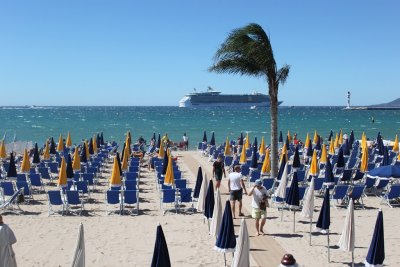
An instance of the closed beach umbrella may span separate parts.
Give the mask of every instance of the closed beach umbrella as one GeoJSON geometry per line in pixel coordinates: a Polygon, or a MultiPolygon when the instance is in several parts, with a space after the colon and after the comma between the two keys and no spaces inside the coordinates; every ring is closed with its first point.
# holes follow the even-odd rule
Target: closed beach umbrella
{"type": "Polygon", "coordinates": [[[153,134],[152,138],[155,142],[156,140],[156,133],[154,131],[153,134]]]}
{"type": "Polygon", "coordinates": [[[66,166],[66,162],[64,157],[62,157],[61,166],[59,172],[58,181],[57,183],[59,187],[63,187],[67,185],[67,177],[66,166]]]}
{"type": "Polygon", "coordinates": [[[229,199],[228,201],[227,199],[224,212],[217,240],[214,249],[219,252],[223,252],[224,254],[225,265],[226,267],[226,257],[225,253],[228,252],[234,252],[235,250],[236,244],[236,240],[233,221],[231,208],[229,199]]]}
{"type": "Polygon", "coordinates": [[[156,238],[151,267],[171,267],[170,259],[169,255],[168,248],[163,231],[161,225],[158,225],[157,228],[156,238]]]}
{"type": "Polygon", "coordinates": [[[275,196],[280,198],[285,199],[286,195],[286,188],[288,179],[288,175],[287,164],[285,164],[284,167],[283,174],[282,172],[282,177],[278,186],[275,191],[275,196]]]}
{"type": "Polygon", "coordinates": [[[250,148],[249,134],[247,132],[246,134],[246,139],[245,143],[244,147],[245,145],[245,150],[249,148],[250,148]]]}
{"type": "Polygon", "coordinates": [[[318,135],[316,129],[314,135],[313,140],[313,144],[317,144],[318,140],[318,135]]]}
{"type": "Polygon", "coordinates": [[[265,151],[265,145],[264,136],[262,136],[261,143],[259,149],[259,153],[260,155],[264,155],[265,151]]]}
{"type": "Polygon", "coordinates": [[[299,152],[298,146],[296,146],[294,155],[292,165],[293,168],[300,168],[301,166],[299,152]]]}
{"type": "Polygon", "coordinates": [[[341,145],[342,143],[343,145],[343,134],[342,130],[340,130],[339,135],[338,143],[341,145]]]}
{"type": "Polygon", "coordinates": [[[327,247],[328,251],[328,262],[330,262],[330,256],[329,237],[330,217],[330,203],[329,188],[326,188],[323,203],[321,209],[316,226],[317,230],[321,231],[323,233],[327,233],[327,239],[328,243],[327,247]]]}
{"type": "Polygon", "coordinates": [[[392,150],[394,152],[399,152],[399,146],[398,135],[396,135],[395,138],[392,150]]]}
{"type": "Polygon", "coordinates": [[[328,137],[328,141],[330,142],[332,140],[333,136],[333,132],[334,131],[330,130],[330,133],[328,137]]]}
{"type": "Polygon", "coordinates": [[[310,140],[309,133],[307,133],[305,143],[303,144],[305,144],[304,148],[307,149],[309,148],[310,140]]]}
{"type": "Polygon", "coordinates": [[[35,164],[39,164],[40,162],[40,158],[39,151],[37,143],[35,143],[34,151],[33,156],[32,163],[35,164]]]}
{"type": "Polygon", "coordinates": [[[389,154],[388,149],[385,145],[383,148],[384,153],[383,154],[383,158],[381,163],[380,166],[385,166],[390,165],[389,158],[389,154]]]}
{"type": "Polygon", "coordinates": [[[88,157],[87,159],[86,148],[85,149],[86,144],[84,142],[82,148],[80,155],[80,162],[87,163],[88,157]]]}
{"type": "Polygon", "coordinates": [[[50,148],[50,154],[52,155],[56,154],[56,146],[54,140],[54,139],[55,138],[51,137],[50,148]]]}
{"type": "Polygon", "coordinates": [[[116,157],[120,173],[120,176],[122,176],[122,166],[119,152],[117,152],[116,155],[116,157]]]}
{"type": "Polygon", "coordinates": [[[207,143],[207,135],[205,130],[204,129],[203,138],[203,142],[206,143],[207,143]]]}
{"type": "Polygon", "coordinates": [[[348,139],[346,139],[346,140],[342,146],[343,150],[343,155],[348,156],[350,155],[350,145],[348,139]]]}
{"type": "Polygon", "coordinates": [[[110,185],[113,186],[120,186],[121,184],[121,174],[119,169],[117,157],[115,157],[114,160],[112,171],[110,179],[110,185]]]}
{"type": "Polygon", "coordinates": [[[293,210],[294,214],[293,221],[293,232],[295,232],[295,213],[297,209],[298,209],[300,205],[299,194],[298,181],[297,176],[297,172],[294,172],[291,184],[289,191],[285,199],[285,201],[289,207],[289,208],[293,210]]]}
{"type": "Polygon", "coordinates": [[[279,143],[283,143],[283,138],[282,131],[280,131],[279,136],[279,140],[278,141],[279,143]]]}
{"type": "Polygon", "coordinates": [[[270,150],[268,149],[266,149],[265,156],[262,167],[261,174],[265,175],[270,174],[271,170],[270,152],[270,150]]]}
{"type": "Polygon", "coordinates": [[[319,172],[317,156],[317,154],[316,150],[314,150],[311,162],[310,168],[309,170],[309,174],[313,176],[318,176],[319,172]]]}
{"type": "Polygon", "coordinates": [[[231,152],[229,139],[228,137],[226,139],[225,146],[224,155],[226,156],[230,156],[231,154],[231,152]]]}
{"type": "Polygon", "coordinates": [[[68,133],[66,141],[66,147],[71,147],[72,145],[72,141],[71,136],[69,130],[68,133]]]}
{"type": "Polygon", "coordinates": [[[331,161],[327,161],[326,165],[325,166],[325,178],[324,182],[328,184],[334,184],[334,177],[331,163],[329,162],[331,161]]]}
{"type": "Polygon", "coordinates": [[[322,146],[322,150],[320,158],[320,164],[326,164],[327,160],[327,153],[325,144],[323,145],[322,146]]]}
{"type": "Polygon", "coordinates": [[[364,173],[368,171],[368,149],[369,148],[366,147],[362,148],[362,154],[361,159],[360,170],[363,174],[364,173]]]}
{"type": "Polygon", "coordinates": [[[253,149],[255,146],[256,153],[258,150],[258,141],[256,136],[254,139],[253,145],[252,143],[253,149]]]}
{"type": "Polygon", "coordinates": [[[204,176],[202,180],[202,184],[200,190],[200,192],[197,205],[197,210],[200,211],[204,211],[205,209],[205,201],[208,188],[208,181],[207,176],[204,172],[204,176]]]}
{"type": "Polygon", "coordinates": [[[202,183],[203,179],[202,169],[200,165],[198,168],[198,169],[197,175],[196,182],[193,195],[193,198],[198,198],[199,196],[202,183]]]}
{"type": "Polygon", "coordinates": [[[289,142],[290,144],[289,139],[289,137],[287,137],[286,139],[285,146],[287,151],[289,148],[289,142]]]}
{"type": "Polygon", "coordinates": [[[287,138],[289,141],[290,143],[292,139],[289,129],[287,133],[287,138]]]}
{"type": "Polygon", "coordinates": [[[280,169],[279,167],[278,173],[277,180],[281,180],[284,170],[286,166],[286,162],[287,162],[285,157],[284,157],[280,164],[280,169]]]}
{"type": "Polygon", "coordinates": [[[303,205],[301,213],[301,216],[305,218],[309,218],[310,220],[310,237],[309,244],[311,247],[311,241],[312,223],[314,207],[314,192],[315,184],[314,180],[315,178],[313,177],[310,184],[306,194],[304,198],[303,205]]]}
{"type": "Polygon", "coordinates": [[[82,170],[81,169],[81,165],[80,160],[81,160],[79,154],[79,147],[75,147],[75,149],[73,159],[73,170],[78,171],[82,170]]]}
{"type": "Polygon", "coordinates": [[[244,137],[243,139],[243,133],[241,133],[239,141],[239,144],[237,145],[243,146],[244,143],[243,142],[244,137]]]}
{"type": "Polygon", "coordinates": [[[97,148],[98,148],[97,144],[96,135],[94,135],[92,140],[93,150],[94,154],[97,154],[97,148]]]}
{"type": "Polygon", "coordinates": [[[338,155],[338,157],[336,165],[337,168],[344,168],[345,164],[344,159],[344,155],[342,147],[340,147],[338,155]]]}
{"type": "Polygon", "coordinates": [[[128,169],[128,163],[129,151],[128,153],[127,149],[128,151],[127,146],[125,146],[125,151],[123,151],[122,160],[121,169],[125,171],[129,170],[128,169]]]}
{"type": "Polygon", "coordinates": [[[281,162],[284,157],[287,163],[288,160],[288,148],[286,144],[287,143],[285,143],[282,148],[280,159],[281,162]]]}
{"type": "Polygon", "coordinates": [[[317,141],[315,147],[316,150],[321,150],[321,140],[319,134],[317,137],[317,141]]]}
{"type": "Polygon", "coordinates": [[[254,169],[257,169],[258,168],[257,153],[257,147],[255,146],[253,146],[253,150],[251,163],[250,167],[254,169]]]}
{"type": "Polygon", "coordinates": [[[80,223],[79,228],[78,237],[76,246],[74,256],[73,255],[72,267],[85,267],[85,251],[84,232],[84,228],[82,223],[80,223]]]}
{"type": "Polygon", "coordinates": [[[171,186],[173,186],[175,183],[174,179],[173,164],[172,155],[170,155],[168,161],[168,165],[164,180],[164,185],[171,186]]]}
{"type": "Polygon", "coordinates": [[[124,142],[121,152],[121,158],[124,159],[125,152],[126,148],[126,142],[124,142]]]}
{"type": "Polygon", "coordinates": [[[93,140],[94,139],[90,138],[89,142],[88,146],[89,144],[89,154],[92,155],[94,154],[93,140]]]}
{"type": "Polygon", "coordinates": [[[162,175],[165,175],[166,174],[169,162],[169,160],[168,153],[166,152],[164,152],[163,164],[162,175]]]}
{"type": "Polygon", "coordinates": [[[312,157],[313,155],[313,151],[314,151],[312,147],[311,141],[309,141],[309,145],[308,145],[306,153],[307,157],[312,157]]]}
{"type": "Polygon", "coordinates": [[[354,143],[355,139],[354,135],[354,131],[352,129],[350,135],[349,139],[350,147],[352,147],[354,143]]]}
{"type": "Polygon", "coordinates": [[[46,140],[46,143],[43,154],[43,159],[45,160],[49,160],[50,158],[50,150],[48,142],[46,140]]]}
{"type": "Polygon", "coordinates": [[[212,132],[212,136],[210,141],[210,145],[213,146],[215,146],[216,142],[215,144],[215,134],[216,133],[212,132]]]}
{"type": "Polygon", "coordinates": [[[160,159],[165,157],[165,152],[163,142],[160,142],[158,154],[158,158],[160,158],[160,159]]]}
{"type": "Polygon", "coordinates": [[[354,213],[354,204],[352,199],[350,199],[344,224],[342,232],[340,239],[338,243],[339,248],[344,251],[351,251],[352,253],[352,266],[354,266],[354,256],[355,238],[355,234],[354,213]]]}
{"type": "Polygon", "coordinates": [[[5,159],[7,157],[7,153],[4,138],[1,142],[0,147],[0,157],[1,159],[5,159]]]}
{"type": "Polygon", "coordinates": [[[102,145],[106,144],[104,142],[104,138],[103,133],[102,131],[100,137],[101,145],[102,145]]]}
{"type": "Polygon", "coordinates": [[[210,227],[210,235],[216,238],[218,235],[222,219],[222,204],[221,200],[220,191],[218,187],[216,190],[215,197],[215,201],[213,213],[211,222],[210,227]]]}
{"type": "Polygon", "coordinates": [[[57,146],[57,151],[59,152],[63,152],[64,150],[64,145],[62,135],[60,134],[57,146]]]}
{"type": "Polygon", "coordinates": [[[382,210],[379,210],[378,215],[376,222],[372,239],[368,252],[365,262],[365,266],[371,267],[374,266],[382,266],[385,258],[384,238],[384,234],[383,215],[382,210]]]}
{"type": "Polygon", "coordinates": [[[101,148],[101,138],[99,134],[97,134],[96,137],[97,148],[101,148]]]}
{"type": "Polygon", "coordinates": [[[234,253],[233,261],[231,266],[234,267],[249,267],[250,265],[250,247],[249,236],[246,221],[244,218],[242,218],[239,232],[239,236],[237,242],[236,249],[234,253]]]}
{"type": "Polygon", "coordinates": [[[74,174],[73,170],[72,161],[70,154],[69,153],[67,159],[66,174],[68,179],[70,179],[74,178],[74,174]]]}
{"type": "Polygon", "coordinates": [[[334,145],[336,149],[337,148],[339,147],[339,137],[337,133],[336,134],[334,141],[334,145]]]}
{"type": "Polygon", "coordinates": [[[20,172],[25,173],[29,172],[30,170],[30,161],[27,149],[25,147],[24,152],[22,163],[20,168],[20,172]]]}
{"type": "Polygon", "coordinates": [[[330,155],[334,155],[335,153],[335,148],[334,141],[332,138],[329,145],[329,153],[330,155]]]}
{"type": "Polygon", "coordinates": [[[240,164],[246,164],[247,162],[246,149],[244,145],[242,148],[242,149],[239,161],[240,164]]]}
{"type": "Polygon", "coordinates": [[[15,161],[13,153],[10,153],[9,167],[7,173],[7,177],[11,178],[11,177],[13,178],[17,177],[17,172],[16,168],[15,161]]]}
{"type": "Polygon", "coordinates": [[[84,152],[85,150],[87,160],[90,160],[90,154],[91,156],[89,149],[88,143],[86,139],[84,142],[84,152]]]}
{"type": "MultiPolygon", "coordinates": [[[[211,220],[213,216],[214,206],[215,205],[214,192],[213,181],[211,180],[210,179],[209,183],[206,196],[205,202],[204,217],[206,220],[210,220],[211,220]]],[[[210,231],[210,228],[209,221],[208,221],[208,226],[210,231]]]]}

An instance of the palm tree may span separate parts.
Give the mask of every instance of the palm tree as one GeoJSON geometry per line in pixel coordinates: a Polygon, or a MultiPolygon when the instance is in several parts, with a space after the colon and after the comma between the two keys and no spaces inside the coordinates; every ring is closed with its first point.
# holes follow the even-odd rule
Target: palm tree
{"type": "Polygon", "coordinates": [[[288,76],[290,67],[289,65],[285,65],[278,70],[277,68],[269,38],[261,26],[255,23],[251,23],[244,27],[233,30],[219,48],[214,57],[214,65],[209,68],[209,71],[220,73],[231,73],[265,78],[268,85],[268,93],[270,97],[271,137],[271,154],[272,176],[276,178],[278,170],[278,90],[280,84],[284,84],[288,76]]]}

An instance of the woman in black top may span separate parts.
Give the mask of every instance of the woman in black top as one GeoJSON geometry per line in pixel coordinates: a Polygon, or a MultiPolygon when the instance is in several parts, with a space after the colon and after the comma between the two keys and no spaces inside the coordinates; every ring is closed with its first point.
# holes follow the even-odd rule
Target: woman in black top
{"type": "Polygon", "coordinates": [[[219,188],[222,178],[222,176],[223,174],[226,179],[226,175],[223,161],[221,156],[218,156],[217,160],[214,162],[213,167],[213,177],[215,178],[216,182],[216,188],[219,188]]]}

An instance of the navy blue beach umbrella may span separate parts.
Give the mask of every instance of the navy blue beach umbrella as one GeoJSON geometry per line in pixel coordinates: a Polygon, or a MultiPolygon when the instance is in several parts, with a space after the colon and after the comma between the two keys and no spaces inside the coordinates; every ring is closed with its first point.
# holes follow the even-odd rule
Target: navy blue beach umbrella
{"type": "Polygon", "coordinates": [[[153,132],[153,137],[152,138],[155,142],[156,138],[156,134],[157,133],[153,132]]]}
{"type": "Polygon", "coordinates": [[[285,199],[285,202],[290,206],[294,213],[293,222],[293,230],[295,233],[295,215],[296,209],[298,209],[300,205],[299,194],[299,189],[298,184],[297,173],[296,171],[293,175],[291,185],[289,189],[289,191],[285,199]]]}
{"type": "Polygon", "coordinates": [[[101,144],[102,145],[106,144],[104,142],[104,138],[103,133],[102,131],[100,136],[101,144]]]}
{"type": "Polygon", "coordinates": [[[66,170],[67,178],[71,179],[74,178],[74,174],[73,170],[72,161],[70,154],[69,153],[67,159],[67,163],[66,170]]]}
{"type": "Polygon", "coordinates": [[[7,177],[13,177],[13,178],[17,177],[17,172],[16,168],[15,161],[13,153],[10,153],[9,167],[7,173],[7,177]]]}
{"type": "Polygon", "coordinates": [[[222,219],[216,243],[215,248],[218,252],[222,252],[224,253],[225,265],[226,267],[226,257],[225,253],[228,252],[234,252],[236,247],[236,240],[233,221],[231,208],[229,199],[226,202],[225,208],[222,219]]]}
{"type": "Polygon", "coordinates": [[[258,168],[257,153],[257,147],[255,146],[253,146],[253,150],[252,154],[251,165],[250,167],[254,169],[257,169],[258,168]]]}
{"type": "Polygon", "coordinates": [[[158,136],[157,143],[156,147],[159,148],[160,148],[161,142],[161,136],[159,132],[158,136]]]}
{"type": "Polygon", "coordinates": [[[204,129],[203,138],[203,142],[206,143],[207,143],[207,135],[205,130],[204,129]]]}
{"type": "Polygon", "coordinates": [[[328,262],[330,262],[330,256],[329,237],[330,217],[330,199],[329,188],[326,188],[323,202],[318,219],[316,226],[320,231],[324,231],[327,233],[328,247],[327,245],[328,253],[328,262]]]}
{"type": "Polygon", "coordinates": [[[346,139],[345,143],[341,146],[343,149],[343,155],[345,156],[349,156],[350,154],[350,145],[348,139],[346,139]]]}
{"type": "Polygon", "coordinates": [[[32,163],[34,164],[38,164],[40,163],[40,159],[38,147],[37,143],[35,143],[34,151],[33,156],[32,163]]]}
{"type": "Polygon", "coordinates": [[[215,134],[216,133],[212,132],[212,136],[210,142],[210,144],[211,146],[215,146],[215,134]]]}
{"type": "Polygon", "coordinates": [[[328,139],[329,143],[330,142],[333,136],[333,132],[331,129],[328,139]]]}
{"type": "Polygon", "coordinates": [[[239,141],[239,145],[243,146],[243,142],[244,136],[243,138],[243,133],[241,133],[239,141]]]}
{"type": "Polygon", "coordinates": [[[389,158],[389,154],[387,146],[384,146],[383,150],[384,154],[383,152],[383,158],[380,166],[385,166],[390,165],[389,158]]]}
{"type": "Polygon", "coordinates": [[[342,147],[341,146],[338,153],[338,157],[336,165],[337,168],[344,168],[345,164],[344,159],[344,155],[342,147]]]}
{"type": "Polygon", "coordinates": [[[352,129],[350,134],[349,141],[351,147],[352,147],[354,143],[355,139],[354,135],[354,131],[352,129]]]}
{"type": "Polygon", "coordinates": [[[124,141],[123,147],[121,153],[121,157],[123,160],[125,151],[126,144],[124,141]]]}
{"type": "Polygon", "coordinates": [[[97,148],[100,148],[101,146],[101,139],[99,134],[97,132],[96,136],[96,140],[97,148]]]}
{"type": "Polygon", "coordinates": [[[312,157],[313,155],[313,149],[311,144],[310,143],[307,149],[306,155],[309,157],[312,157]]]}
{"type": "Polygon", "coordinates": [[[380,266],[383,264],[385,257],[384,238],[384,234],[383,215],[382,210],[379,210],[378,215],[376,222],[372,239],[368,252],[366,259],[366,262],[372,266],[380,266]]]}
{"type": "Polygon", "coordinates": [[[117,152],[116,155],[117,160],[120,172],[121,177],[122,175],[122,171],[121,160],[119,152],[117,152]]]}
{"type": "Polygon", "coordinates": [[[93,140],[94,139],[90,138],[89,145],[89,154],[92,155],[94,154],[93,140]]]}
{"type": "Polygon", "coordinates": [[[158,225],[157,228],[156,238],[151,267],[171,267],[170,259],[169,255],[168,248],[163,231],[161,225],[158,225]]]}
{"type": "Polygon", "coordinates": [[[56,147],[53,136],[51,139],[50,146],[50,148],[49,153],[53,155],[56,154],[56,147]]]}
{"type": "Polygon", "coordinates": [[[286,146],[286,148],[289,152],[289,147],[290,141],[289,143],[289,138],[287,135],[286,140],[286,144],[285,142],[286,146]]]}
{"type": "Polygon", "coordinates": [[[278,142],[281,143],[283,143],[283,138],[282,131],[280,131],[279,138],[278,142]]]}
{"type": "Polygon", "coordinates": [[[383,141],[379,133],[377,140],[377,142],[378,154],[382,156],[384,155],[384,146],[383,141]]]}
{"type": "Polygon", "coordinates": [[[330,160],[327,160],[327,163],[325,165],[325,178],[324,182],[327,183],[334,183],[334,178],[332,166],[330,160]]]}
{"type": "Polygon", "coordinates": [[[256,136],[254,140],[253,147],[257,148],[256,149],[256,153],[258,150],[258,143],[257,138],[256,136]]]}
{"type": "Polygon", "coordinates": [[[294,155],[292,165],[293,168],[299,168],[301,167],[300,158],[298,146],[296,146],[294,155]]]}
{"type": "Polygon", "coordinates": [[[319,134],[317,137],[317,142],[315,146],[316,151],[317,150],[321,150],[321,139],[319,134]]]}
{"type": "Polygon", "coordinates": [[[168,164],[168,160],[169,160],[168,158],[167,151],[164,151],[163,165],[162,174],[165,175],[167,170],[168,164]]]}
{"type": "Polygon", "coordinates": [[[277,180],[280,180],[282,176],[286,163],[286,157],[284,156],[283,155],[279,170],[278,169],[278,173],[277,180]]]}
{"type": "Polygon", "coordinates": [[[392,165],[388,165],[384,166],[381,166],[372,170],[369,173],[368,171],[368,176],[386,178],[400,178],[400,166],[392,165]]]}
{"type": "Polygon", "coordinates": [[[203,177],[202,170],[201,166],[199,166],[197,174],[196,182],[193,195],[193,198],[198,198],[199,196],[200,191],[202,182],[203,181],[203,177]]]}
{"type": "Polygon", "coordinates": [[[210,180],[206,195],[205,202],[204,217],[208,220],[212,219],[213,215],[214,205],[215,204],[214,193],[213,181],[211,180],[210,180]]]}
{"type": "Polygon", "coordinates": [[[80,162],[87,163],[87,158],[86,149],[86,145],[87,144],[83,143],[80,155],[80,162]]]}

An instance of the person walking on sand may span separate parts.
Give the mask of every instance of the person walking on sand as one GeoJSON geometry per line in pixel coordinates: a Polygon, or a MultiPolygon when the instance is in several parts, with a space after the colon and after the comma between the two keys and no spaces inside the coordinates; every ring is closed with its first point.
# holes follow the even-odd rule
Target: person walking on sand
{"type": "Polygon", "coordinates": [[[186,134],[185,132],[183,136],[184,150],[187,151],[188,151],[189,140],[188,142],[189,139],[187,135],[186,134]]]}
{"type": "Polygon", "coordinates": [[[3,223],[3,219],[1,215],[0,216],[0,266],[5,267],[15,267],[17,266],[14,252],[12,248],[12,245],[16,243],[16,241],[17,241],[13,232],[9,226],[3,223]]]}
{"type": "Polygon", "coordinates": [[[216,182],[216,188],[219,188],[221,183],[222,177],[222,175],[226,178],[225,168],[224,163],[221,156],[218,156],[216,161],[213,164],[213,177],[215,178],[216,182]]]}
{"type": "Polygon", "coordinates": [[[240,166],[236,165],[234,168],[234,172],[230,173],[228,177],[228,187],[230,194],[231,210],[232,208],[233,217],[235,220],[235,205],[237,200],[239,203],[239,216],[245,216],[242,212],[242,201],[243,189],[245,193],[247,196],[247,191],[244,182],[243,178],[240,172],[241,170],[240,166]]]}
{"type": "Polygon", "coordinates": [[[267,200],[268,193],[267,189],[263,186],[261,180],[259,179],[255,181],[255,184],[248,193],[248,195],[253,197],[252,200],[252,216],[255,220],[255,224],[257,231],[258,235],[262,234],[263,235],[265,234],[263,230],[263,228],[266,222],[266,210],[268,206],[268,198],[267,200]],[[260,218],[261,220],[261,226],[260,223],[260,218]]]}

